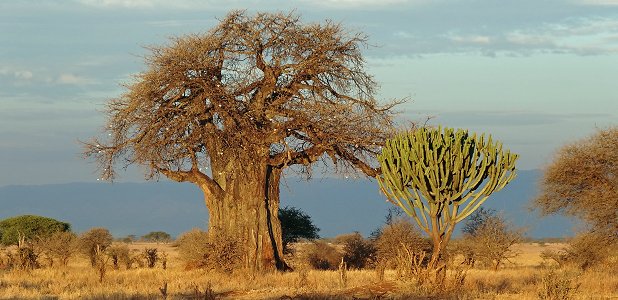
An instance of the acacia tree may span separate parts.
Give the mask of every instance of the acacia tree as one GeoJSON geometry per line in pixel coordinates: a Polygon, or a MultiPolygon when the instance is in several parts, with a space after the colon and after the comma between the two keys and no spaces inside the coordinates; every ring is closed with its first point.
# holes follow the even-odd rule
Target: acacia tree
{"type": "Polygon", "coordinates": [[[566,145],[558,151],[553,160],[545,170],[540,187],[540,194],[534,201],[535,206],[539,208],[544,215],[560,213],[577,217],[587,222],[592,226],[592,230],[617,240],[618,236],[618,126],[599,131],[590,137],[566,145]]]}
{"type": "Polygon", "coordinates": [[[86,155],[97,159],[103,179],[114,179],[116,163],[144,165],[148,169],[147,178],[155,178],[160,174],[178,182],[193,182],[203,191],[209,212],[209,234],[239,239],[245,247],[245,267],[255,270],[283,269],[287,267],[282,259],[281,227],[277,216],[279,205],[279,183],[284,169],[292,166],[310,176],[312,163],[329,159],[337,172],[359,171],[373,177],[379,172],[369,163],[390,131],[393,103],[379,105],[373,96],[377,85],[365,71],[361,48],[366,45],[366,36],[347,32],[338,24],[328,21],[321,24],[303,24],[297,15],[260,13],[250,16],[240,10],[229,14],[215,27],[206,33],[173,38],[169,45],[151,48],[152,53],[146,57],[147,70],[137,75],[134,83],[127,85],[124,95],[109,102],[107,112],[108,123],[104,130],[110,135],[108,140],[95,139],[87,144],[86,155]]]}
{"type": "Polygon", "coordinates": [[[413,218],[423,231],[431,238],[433,249],[428,268],[435,270],[439,269],[438,263],[442,252],[446,247],[457,224],[475,211],[492,193],[501,189],[515,177],[515,162],[518,156],[502,149],[501,142],[494,142],[490,135],[486,140],[484,135],[469,134],[467,130],[446,128],[421,128],[414,131],[403,132],[388,140],[378,158],[381,165],[382,174],[377,177],[380,188],[390,202],[400,207],[413,218]]]}

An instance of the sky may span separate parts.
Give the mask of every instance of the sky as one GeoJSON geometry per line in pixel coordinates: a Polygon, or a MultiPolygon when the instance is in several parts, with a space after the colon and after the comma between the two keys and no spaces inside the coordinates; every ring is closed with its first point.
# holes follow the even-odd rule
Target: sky
{"type": "MultiPolygon", "coordinates": [[[[513,152],[520,154],[518,169],[539,169],[547,165],[558,148],[608,126],[617,125],[618,109],[618,0],[575,0],[553,1],[531,0],[325,0],[205,1],[189,0],[49,0],[0,0],[0,186],[96,181],[95,164],[81,157],[80,141],[99,135],[105,122],[102,110],[107,100],[123,93],[122,84],[131,82],[132,75],[144,70],[143,57],[148,54],[147,45],[165,45],[172,36],[206,32],[232,9],[245,9],[249,11],[295,11],[307,22],[321,22],[327,19],[342,23],[348,30],[368,33],[370,46],[363,51],[368,71],[380,85],[378,100],[407,99],[406,103],[397,108],[399,122],[422,121],[431,116],[430,124],[465,128],[474,132],[491,134],[513,152]]],[[[121,181],[142,181],[140,168],[131,168],[121,175],[121,181]]]]}

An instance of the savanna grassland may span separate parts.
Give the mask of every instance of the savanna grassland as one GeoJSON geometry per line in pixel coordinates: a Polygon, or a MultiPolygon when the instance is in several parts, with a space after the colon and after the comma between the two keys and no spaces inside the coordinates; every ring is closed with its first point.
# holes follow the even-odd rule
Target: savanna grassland
{"type": "Polygon", "coordinates": [[[136,257],[147,249],[158,248],[159,258],[153,269],[137,262],[127,270],[125,265],[114,269],[110,261],[106,259],[104,274],[101,279],[100,269],[92,267],[86,257],[78,256],[71,259],[67,266],[46,267],[43,260],[41,267],[30,270],[0,270],[0,299],[164,299],[268,299],[540,299],[609,299],[618,298],[618,271],[608,266],[591,269],[585,271],[569,266],[559,266],[543,259],[541,253],[547,250],[561,250],[566,244],[552,243],[523,243],[515,245],[513,249],[518,255],[505,264],[497,271],[482,267],[464,268],[453,259],[442,284],[438,286],[427,283],[419,285],[416,278],[399,276],[396,270],[386,270],[381,280],[376,269],[350,270],[314,270],[303,264],[301,257],[303,245],[296,245],[297,257],[288,257],[292,264],[297,266],[293,272],[278,272],[261,275],[252,275],[246,272],[236,270],[228,274],[218,274],[202,269],[187,269],[185,263],[181,261],[176,247],[171,244],[133,243],[129,247],[136,257]],[[165,257],[166,269],[162,267],[161,257],[165,257]]]}

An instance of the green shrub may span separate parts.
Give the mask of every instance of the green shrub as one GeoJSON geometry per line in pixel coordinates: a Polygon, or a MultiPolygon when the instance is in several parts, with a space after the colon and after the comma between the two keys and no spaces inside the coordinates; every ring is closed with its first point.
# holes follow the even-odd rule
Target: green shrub
{"type": "Polygon", "coordinates": [[[289,244],[297,242],[301,239],[307,239],[311,240],[319,238],[318,233],[320,229],[315,226],[312,222],[311,217],[301,211],[301,210],[294,207],[287,207],[283,208],[280,208],[278,212],[278,217],[281,223],[283,249],[285,253],[290,253],[289,244]]]}
{"type": "Polygon", "coordinates": [[[0,242],[4,245],[17,245],[21,237],[26,241],[32,241],[37,237],[44,238],[49,236],[56,232],[63,232],[70,231],[70,224],[46,217],[31,215],[24,215],[10,218],[0,221],[0,234],[1,238],[0,242]]]}
{"type": "Polygon", "coordinates": [[[171,235],[165,232],[161,231],[155,231],[142,236],[143,241],[154,242],[160,243],[158,242],[165,242],[163,243],[169,242],[172,240],[171,235]]]}

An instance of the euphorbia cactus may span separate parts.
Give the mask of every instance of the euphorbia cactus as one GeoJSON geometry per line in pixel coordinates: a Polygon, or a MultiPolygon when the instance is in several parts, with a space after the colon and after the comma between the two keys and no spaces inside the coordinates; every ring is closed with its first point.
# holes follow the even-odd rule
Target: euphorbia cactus
{"type": "Polygon", "coordinates": [[[469,134],[465,129],[439,128],[422,128],[412,131],[401,132],[386,142],[378,159],[381,165],[382,174],[377,177],[381,189],[389,201],[400,207],[417,222],[420,227],[432,238],[433,250],[430,267],[437,268],[440,254],[450,239],[456,224],[474,212],[493,192],[501,189],[515,177],[515,162],[518,156],[502,149],[502,143],[492,141],[491,136],[469,134]]]}

